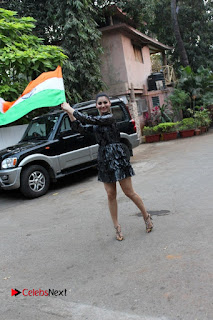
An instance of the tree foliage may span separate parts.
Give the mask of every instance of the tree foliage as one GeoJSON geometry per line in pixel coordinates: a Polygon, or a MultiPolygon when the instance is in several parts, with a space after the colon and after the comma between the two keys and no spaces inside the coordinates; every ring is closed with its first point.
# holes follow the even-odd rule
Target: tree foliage
{"type": "Polygon", "coordinates": [[[34,21],[34,26],[36,27],[32,31],[35,35],[41,38],[43,38],[45,44],[48,44],[48,41],[46,37],[47,15],[47,1],[45,0],[30,0],[32,1],[24,0],[4,0],[0,5],[3,8],[17,12],[19,17],[32,17],[37,21],[34,21]]]}
{"type": "MultiPolygon", "coordinates": [[[[17,10],[20,16],[32,16],[37,20],[34,33],[44,39],[45,44],[61,45],[65,50],[69,58],[63,67],[63,72],[65,80],[66,91],[70,99],[74,101],[91,98],[93,94],[101,89],[102,85],[100,71],[100,57],[101,53],[100,38],[101,34],[98,30],[95,20],[99,22],[104,6],[112,4],[118,5],[127,15],[133,19],[137,29],[167,45],[174,47],[174,50],[167,52],[168,63],[173,64],[177,72],[182,64],[176,38],[174,33],[171,15],[171,0],[122,0],[115,0],[113,1],[105,0],[5,0],[2,5],[8,9],[17,10]]],[[[206,68],[213,69],[213,60],[212,49],[213,35],[212,12],[211,0],[177,0],[176,11],[180,32],[187,55],[190,66],[195,73],[202,64],[206,68]]]]}
{"type": "Polygon", "coordinates": [[[34,32],[45,40],[45,44],[52,44],[61,46],[68,57],[63,66],[63,74],[67,98],[73,102],[77,102],[84,99],[90,99],[95,93],[103,88],[103,82],[101,81],[100,64],[101,47],[100,42],[101,34],[98,29],[94,17],[96,13],[93,8],[91,0],[29,0],[5,0],[5,6],[11,8],[17,7],[18,14],[22,16],[30,15],[37,20],[34,32]],[[18,8],[16,3],[19,3],[18,8]]]}
{"type": "Polygon", "coordinates": [[[184,44],[181,34],[177,16],[177,1],[175,0],[171,0],[171,17],[173,24],[173,29],[175,38],[177,43],[177,47],[180,58],[180,61],[183,67],[185,67],[189,65],[189,62],[186,50],[184,44]]]}
{"type": "Polygon", "coordinates": [[[102,88],[103,84],[101,80],[100,65],[100,55],[102,52],[100,44],[101,34],[98,30],[96,22],[93,18],[94,12],[90,1],[62,1],[55,0],[55,4],[58,5],[56,24],[59,30],[59,40],[61,41],[61,45],[64,49],[74,67],[73,73],[72,71],[71,73],[67,65],[64,71],[65,79],[68,79],[67,84],[69,89],[70,97],[74,102],[81,100],[92,98],[94,94],[102,88]]]}
{"type": "MultiPolygon", "coordinates": [[[[191,68],[195,71],[202,65],[206,68],[213,70],[213,49],[212,45],[213,41],[212,7],[211,0],[193,0],[179,0],[176,7],[177,19],[184,47],[186,51],[191,68]]],[[[180,59],[180,53],[178,49],[178,44],[175,35],[172,21],[171,10],[171,0],[148,0],[134,0],[130,1],[126,0],[121,0],[109,1],[99,0],[95,2],[100,6],[102,6],[114,3],[122,8],[124,12],[131,16],[136,23],[139,30],[147,34],[161,42],[170,46],[174,47],[174,51],[166,53],[170,63],[174,64],[177,71],[182,63],[180,59]]]]}
{"type": "Polygon", "coordinates": [[[0,96],[6,100],[15,100],[22,93],[28,82],[37,77],[42,72],[55,69],[59,64],[61,65],[66,58],[61,49],[55,46],[47,46],[42,44],[42,40],[31,33],[34,27],[34,19],[30,17],[17,18],[14,11],[5,10],[0,8],[0,72],[1,76],[0,81],[0,96]]]}
{"type": "Polygon", "coordinates": [[[178,82],[178,88],[188,93],[188,94],[190,98],[190,109],[194,109],[195,105],[203,106],[207,106],[213,103],[213,73],[208,69],[203,68],[202,66],[198,68],[197,72],[193,71],[190,66],[185,67],[187,68],[181,68],[179,81],[178,82]]]}
{"type": "Polygon", "coordinates": [[[183,116],[186,117],[190,116],[195,113],[196,109],[200,110],[211,105],[213,100],[213,73],[208,69],[203,68],[202,65],[195,73],[190,66],[184,67],[186,68],[180,67],[180,76],[176,87],[172,93],[167,100],[171,103],[174,112],[176,116],[178,115],[181,110],[183,116]]]}
{"type": "MultiPolygon", "coordinates": [[[[202,65],[206,68],[213,70],[213,46],[212,48],[213,36],[212,9],[209,1],[196,0],[192,1],[188,0],[177,1],[177,17],[181,35],[191,68],[195,71],[202,65]]],[[[155,17],[162,17],[159,19],[155,18],[154,22],[150,27],[151,31],[156,33],[158,40],[175,48],[169,58],[170,60],[175,66],[177,71],[181,64],[180,56],[172,25],[170,10],[170,0],[164,0],[160,1],[156,1],[155,12],[155,17]]]]}

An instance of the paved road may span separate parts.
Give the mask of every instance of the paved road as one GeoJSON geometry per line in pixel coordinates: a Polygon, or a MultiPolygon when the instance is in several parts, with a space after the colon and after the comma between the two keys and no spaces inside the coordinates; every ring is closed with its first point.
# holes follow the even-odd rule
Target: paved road
{"type": "Polygon", "coordinates": [[[137,175],[133,179],[135,190],[141,194],[148,210],[153,216],[155,228],[151,234],[146,234],[143,221],[136,207],[124,196],[118,187],[118,193],[120,220],[126,240],[117,243],[107,207],[106,197],[102,184],[98,182],[95,171],[87,171],[80,175],[71,176],[54,185],[46,196],[32,200],[26,200],[17,192],[0,192],[0,247],[1,251],[0,268],[0,318],[5,320],[26,319],[39,319],[105,320],[213,320],[213,315],[213,252],[212,248],[213,178],[213,130],[206,135],[155,144],[142,144],[136,149],[132,162],[137,175]],[[32,294],[29,290],[58,290],[62,294],[54,296],[25,296],[21,294],[11,297],[11,288],[32,294]]]}

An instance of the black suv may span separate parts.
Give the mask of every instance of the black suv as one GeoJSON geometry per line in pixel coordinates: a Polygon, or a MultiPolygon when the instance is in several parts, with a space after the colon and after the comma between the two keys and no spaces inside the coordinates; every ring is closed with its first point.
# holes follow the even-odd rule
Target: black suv
{"type": "MultiPolygon", "coordinates": [[[[71,122],[67,114],[60,109],[55,110],[39,117],[34,118],[28,126],[20,142],[17,144],[0,151],[0,188],[7,190],[20,188],[20,190],[27,198],[35,198],[44,195],[47,191],[49,187],[50,181],[55,181],[59,178],[78,171],[97,165],[97,155],[98,147],[93,134],[82,135],[73,131],[71,122]]],[[[116,98],[111,100],[112,105],[111,110],[116,120],[121,134],[121,141],[125,146],[128,156],[132,155],[132,148],[136,147],[139,143],[134,120],[133,121],[126,106],[122,100],[116,98]]],[[[77,104],[72,106],[80,111],[89,115],[99,115],[95,105],[95,101],[88,101],[86,102],[77,104]]]]}

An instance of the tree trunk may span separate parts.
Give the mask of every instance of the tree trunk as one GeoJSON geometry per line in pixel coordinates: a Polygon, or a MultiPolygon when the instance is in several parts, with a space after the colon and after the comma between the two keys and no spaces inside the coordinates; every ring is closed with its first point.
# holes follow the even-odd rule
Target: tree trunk
{"type": "Polygon", "coordinates": [[[177,16],[176,9],[176,0],[171,0],[171,15],[173,23],[173,27],[175,36],[177,42],[180,59],[181,63],[183,66],[184,67],[188,66],[189,64],[188,58],[184,45],[180,32],[177,16]]]}

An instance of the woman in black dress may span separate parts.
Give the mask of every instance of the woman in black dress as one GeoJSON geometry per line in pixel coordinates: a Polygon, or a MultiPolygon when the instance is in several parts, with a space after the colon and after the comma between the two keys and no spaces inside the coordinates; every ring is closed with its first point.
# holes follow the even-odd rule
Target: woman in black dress
{"type": "Polygon", "coordinates": [[[82,133],[86,134],[86,132],[94,132],[96,137],[97,143],[99,144],[98,157],[98,180],[103,182],[108,196],[108,204],[114,226],[116,230],[116,239],[120,241],[124,239],[124,238],[121,232],[121,228],[118,222],[116,191],[116,182],[119,181],[121,188],[125,195],[129,197],[136,205],[140,210],[143,216],[146,226],[147,233],[151,232],[153,227],[150,214],[148,214],[141,198],[133,189],[131,178],[134,174],[134,171],[129,161],[126,156],[125,150],[120,142],[120,133],[117,127],[116,122],[110,110],[111,104],[110,100],[107,94],[101,93],[96,96],[96,106],[99,112],[100,116],[88,116],[74,109],[66,102],[62,103],[61,108],[66,112],[67,112],[73,124],[73,129],[82,133]]]}

